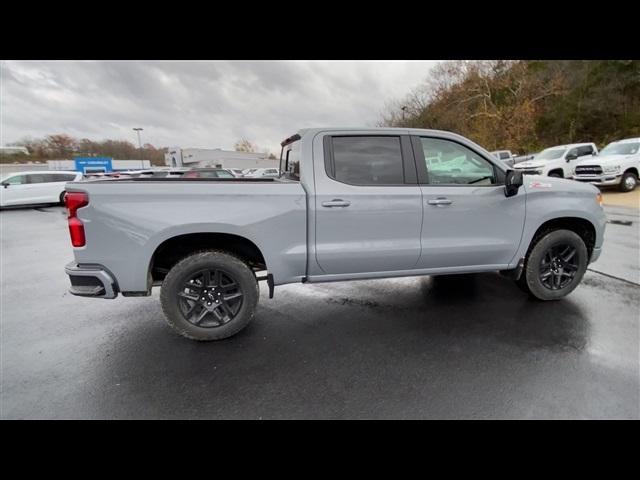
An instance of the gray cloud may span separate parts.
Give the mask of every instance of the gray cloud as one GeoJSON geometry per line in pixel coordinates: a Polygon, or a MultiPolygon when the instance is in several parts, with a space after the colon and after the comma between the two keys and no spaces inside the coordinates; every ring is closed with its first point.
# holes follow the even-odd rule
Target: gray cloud
{"type": "Polygon", "coordinates": [[[367,61],[237,61],[213,62],[177,61],[27,62],[3,61],[0,67],[0,143],[10,143],[26,136],[39,137],[53,133],[62,133],[99,140],[106,138],[119,138],[135,141],[133,126],[144,127],[143,141],[159,146],[180,146],[231,148],[237,139],[244,137],[265,148],[275,152],[281,139],[304,127],[332,125],[350,126],[375,124],[386,100],[402,96],[423,80],[435,62],[367,61]]]}

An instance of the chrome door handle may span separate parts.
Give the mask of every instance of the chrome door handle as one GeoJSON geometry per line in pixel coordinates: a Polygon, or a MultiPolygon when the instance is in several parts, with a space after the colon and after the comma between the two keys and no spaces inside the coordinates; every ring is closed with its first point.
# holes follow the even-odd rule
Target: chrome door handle
{"type": "Polygon", "coordinates": [[[348,207],[350,204],[350,202],[339,199],[333,199],[332,201],[328,201],[322,202],[322,206],[330,208],[335,207],[348,207]]]}
{"type": "Polygon", "coordinates": [[[437,199],[432,199],[427,202],[430,205],[449,205],[453,203],[450,199],[446,198],[435,198],[437,199]]]}

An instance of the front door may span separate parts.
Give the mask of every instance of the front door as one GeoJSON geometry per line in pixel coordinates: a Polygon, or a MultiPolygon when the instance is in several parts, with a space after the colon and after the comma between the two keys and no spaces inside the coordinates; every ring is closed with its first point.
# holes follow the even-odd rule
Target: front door
{"type": "Polygon", "coordinates": [[[421,237],[421,255],[417,268],[432,268],[505,267],[513,258],[521,241],[525,216],[525,196],[523,192],[510,198],[504,195],[504,174],[488,159],[467,147],[452,140],[432,137],[414,137],[413,142],[424,203],[424,213],[421,237]]]}
{"type": "Polygon", "coordinates": [[[12,176],[3,181],[1,193],[3,206],[18,205],[24,203],[28,203],[29,195],[29,187],[27,183],[27,174],[21,174],[12,176]]]}
{"type": "Polygon", "coordinates": [[[417,184],[415,165],[408,136],[392,135],[368,135],[324,136],[321,155],[325,165],[315,162],[316,168],[323,168],[326,172],[316,172],[315,216],[316,220],[316,262],[325,274],[345,274],[405,270],[415,268],[420,255],[420,235],[423,208],[420,188],[417,184]]]}

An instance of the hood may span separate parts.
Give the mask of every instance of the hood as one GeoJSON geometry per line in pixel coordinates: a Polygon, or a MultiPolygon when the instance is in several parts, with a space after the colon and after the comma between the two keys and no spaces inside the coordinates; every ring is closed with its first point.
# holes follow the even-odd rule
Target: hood
{"type": "Polygon", "coordinates": [[[545,164],[541,162],[537,162],[534,160],[530,161],[526,161],[518,163],[514,165],[514,168],[542,168],[546,165],[545,164]]]}
{"type": "Polygon", "coordinates": [[[635,155],[614,154],[610,155],[601,155],[597,156],[587,159],[579,161],[575,166],[581,165],[585,165],[607,163],[612,163],[624,161],[628,158],[634,157],[635,155]]]}

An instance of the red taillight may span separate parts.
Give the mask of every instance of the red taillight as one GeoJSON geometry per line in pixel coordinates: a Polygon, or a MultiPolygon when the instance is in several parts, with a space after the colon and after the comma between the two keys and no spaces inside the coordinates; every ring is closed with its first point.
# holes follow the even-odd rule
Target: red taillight
{"type": "Polygon", "coordinates": [[[82,207],[88,205],[89,201],[88,194],[83,192],[66,192],[65,197],[65,204],[68,210],[68,222],[72,245],[75,247],[80,247],[84,246],[86,242],[83,222],[77,217],[77,210],[82,207]]]}

